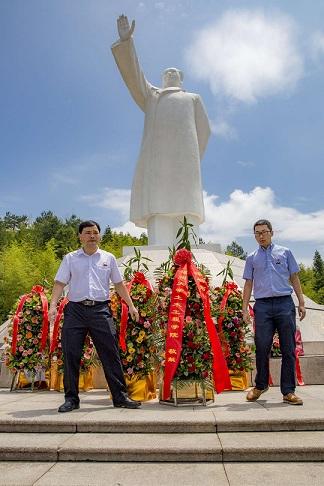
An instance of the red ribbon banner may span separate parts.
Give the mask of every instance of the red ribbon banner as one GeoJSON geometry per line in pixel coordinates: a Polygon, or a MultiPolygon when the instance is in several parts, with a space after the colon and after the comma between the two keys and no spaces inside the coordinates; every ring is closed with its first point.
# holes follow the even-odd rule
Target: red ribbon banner
{"type": "MultiPolygon", "coordinates": [[[[123,352],[125,352],[127,348],[126,347],[126,334],[128,318],[128,306],[123,299],[121,302],[122,307],[121,312],[120,330],[119,337],[119,345],[123,352]]],[[[134,276],[131,281],[126,284],[126,287],[129,293],[134,283],[135,284],[141,284],[145,286],[151,293],[152,291],[152,287],[150,283],[142,272],[135,272],[134,276]]]]}
{"type": "Polygon", "coordinates": [[[61,300],[54,322],[52,338],[51,343],[50,349],[50,353],[52,353],[56,350],[58,338],[60,321],[65,307],[68,302],[68,300],[66,297],[61,300]]]}
{"type": "Polygon", "coordinates": [[[169,400],[171,392],[171,384],[175,374],[181,357],[182,345],[183,329],[187,300],[189,291],[188,286],[188,277],[192,276],[196,284],[197,289],[203,304],[204,314],[207,330],[209,334],[213,357],[213,376],[215,389],[218,394],[225,389],[231,389],[231,384],[227,365],[210,311],[209,288],[208,283],[191,259],[191,254],[188,250],[182,249],[177,251],[174,260],[175,264],[179,266],[175,275],[173,284],[167,329],[165,367],[164,372],[163,395],[163,400],[169,400]]]}
{"type": "Polygon", "coordinates": [[[31,292],[22,296],[19,301],[13,320],[13,329],[11,350],[13,355],[16,353],[17,347],[17,339],[19,326],[21,317],[20,316],[25,303],[28,298],[32,297],[33,294],[39,294],[41,300],[42,306],[43,317],[42,326],[41,332],[42,336],[40,344],[40,351],[44,350],[46,346],[47,340],[49,323],[48,316],[48,302],[42,286],[36,285],[38,286],[33,286],[31,292]]]}

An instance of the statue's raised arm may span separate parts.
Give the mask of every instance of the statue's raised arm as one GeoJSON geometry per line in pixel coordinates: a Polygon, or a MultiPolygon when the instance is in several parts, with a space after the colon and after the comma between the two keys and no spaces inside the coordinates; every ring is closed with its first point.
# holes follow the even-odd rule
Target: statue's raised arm
{"type": "Polygon", "coordinates": [[[121,75],[130,93],[137,104],[145,112],[145,101],[151,86],[146,79],[140,67],[132,36],[135,28],[135,20],[133,20],[130,27],[127,16],[121,15],[117,20],[117,27],[119,35],[119,38],[111,47],[113,55],[121,75]]]}

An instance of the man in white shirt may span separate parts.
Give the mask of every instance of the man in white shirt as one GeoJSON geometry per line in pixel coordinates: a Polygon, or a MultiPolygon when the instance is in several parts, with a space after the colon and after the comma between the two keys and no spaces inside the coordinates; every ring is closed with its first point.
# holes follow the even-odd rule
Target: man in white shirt
{"type": "Polygon", "coordinates": [[[116,291],[128,306],[131,317],[137,321],[139,317],[138,312],[134,305],[124,284],[114,256],[106,251],[99,249],[100,235],[100,225],[94,221],[90,220],[81,223],[79,227],[79,236],[82,248],[66,255],[63,260],[56,275],[49,312],[51,323],[55,319],[57,304],[63,292],[64,286],[69,285],[68,297],[69,301],[64,310],[64,322],[62,330],[62,345],[64,356],[64,380],[65,402],[59,407],[58,412],[68,412],[79,408],[79,391],[78,387],[80,363],[85,338],[88,332],[94,343],[103,367],[115,407],[136,408],[140,407],[140,402],[134,401],[128,397],[119,352],[114,321],[108,304],[109,298],[109,287],[110,281],[114,284],[116,291]]]}

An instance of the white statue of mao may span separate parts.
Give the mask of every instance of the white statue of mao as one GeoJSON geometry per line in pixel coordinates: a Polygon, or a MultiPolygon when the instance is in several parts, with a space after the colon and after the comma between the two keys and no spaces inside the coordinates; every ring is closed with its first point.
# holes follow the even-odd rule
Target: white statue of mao
{"type": "Polygon", "coordinates": [[[135,20],[130,27],[127,17],[123,15],[116,20],[120,38],[112,47],[112,52],[123,79],[135,101],[145,114],[144,130],[139,157],[132,187],[130,213],[130,220],[140,227],[147,227],[149,245],[174,245],[177,230],[184,215],[194,226],[197,234],[198,227],[204,220],[204,210],[202,190],[200,164],[210,133],[209,122],[200,95],[186,92],[182,89],[183,74],[180,70],[173,68],[165,69],[163,76],[163,88],[153,87],[146,79],[140,67],[132,37],[135,26],[135,20]]]}

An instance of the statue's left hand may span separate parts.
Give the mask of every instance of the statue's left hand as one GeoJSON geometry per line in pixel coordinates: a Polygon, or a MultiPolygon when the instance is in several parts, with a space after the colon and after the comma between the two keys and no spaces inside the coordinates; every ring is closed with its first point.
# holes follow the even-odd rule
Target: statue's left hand
{"type": "Polygon", "coordinates": [[[117,25],[118,31],[120,38],[120,40],[124,41],[129,39],[132,35],[135,28],[135,20],[132,21],[131,27],[129,26],[129,22],[127,16],[123,15],[121,15],[117,20],[117,25]]]}

